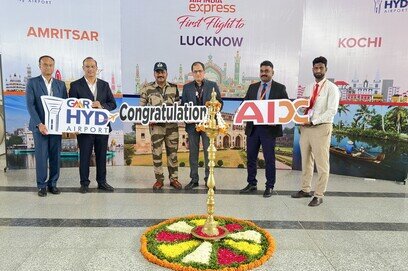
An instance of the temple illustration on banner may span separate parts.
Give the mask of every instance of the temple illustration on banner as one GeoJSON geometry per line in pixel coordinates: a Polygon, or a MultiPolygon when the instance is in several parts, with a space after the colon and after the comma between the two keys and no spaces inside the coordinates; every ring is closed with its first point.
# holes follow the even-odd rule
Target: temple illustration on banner
{"type": "MultiPolygon", "coordinates": [[[[398,86],[394,86],[394,79],[381,79],[379,72],[378,71],[373,80],[369,81],[368,79],[362,80],[355,74],[353,79],[349,82],[341,80],[336,80],[333,78],[327,78],[332,82],[338,86],[341,94],[341,101],[356,102],[379,102],[408,103],[408,89],[404,90],[398,86]]],[[[298,87],[297,98],[302,98],[307,96],[305,92],[305,86],[299,85],[298,87]]]]}
{"type": "MultiPolygon", "coordinates": [[[[225,61],[222,67],[217,64],[213,61],[213,56],[209,55],[206,64],[205,62],[206,79],[216,82],[219,86],[222,97],[239,98],[244,97],[249,85],[259,80],[259,76],[246,76],[245,73],[241,73],[240,69],[241,63],[241,57],[238,50],[234,57],[234,69],[233,76],[229,77],[227,74],[228,67],[225,61]]],[[[194,80],[192,72],[184,73],[182,64],[179,64],[178,76],[171,79],[171,81],[177,84],[181,96],[183,85],[194,80]]],[[[135,82],[135,94],[140,94],[140,90],[144,84],[148,83],[146,80],[142,83],[140,76],[140,68],[138,64],[136,65],[135,82]]]]}

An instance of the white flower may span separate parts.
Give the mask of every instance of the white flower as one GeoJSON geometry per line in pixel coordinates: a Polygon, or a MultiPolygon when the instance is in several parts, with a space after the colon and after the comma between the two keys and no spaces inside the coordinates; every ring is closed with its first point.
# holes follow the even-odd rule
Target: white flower
{"type": "Polygon", "coordinates": [[[258,244],[262,243],[261,242],[261,235],[259,232],[252,230],[246,230],[248,231],[233,233],[226,236],[228,237],[237,240],[243,240],[252,241],[258,244]]]}
{"type": "Polygon", "coordinates": [[[193,228],[193,227],[188,224],[184,221],[179,221],[179,222],[171,224],[172,225],[167,226],[167,230],[168,229],[172,231],[175,231],[189,234],[193,228]]]}
{"type": "Polygon", "coordinates": [[[182,260],[182,262],[187,263],[193,262],[208,265],[210,261],[210,258],[212,250],[212,245],[209,241],[205,241],[194,251],[191,253],[185,256],[182,260]]]}

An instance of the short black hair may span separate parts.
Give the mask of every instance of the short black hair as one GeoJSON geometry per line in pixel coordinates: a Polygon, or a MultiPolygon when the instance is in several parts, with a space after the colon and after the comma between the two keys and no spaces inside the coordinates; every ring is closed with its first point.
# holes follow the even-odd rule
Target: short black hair
{"type": "Polygon", "coordinates": [[[270,66],[273,70],[274,67],[271,61],[266,60],[264,61],[260,64],[260,67],[265,66],[270,66]]]}
{"type": "Polygon", "coordinates": [[[83,61],[83,66],[84,64],[84,62],[87,60],[93,60],[95,63],[97,67],[97,62],[94,58],[90,57],[86,57],[83,61]]]}
{"type": "Polygon", "coordinates": [[[199,61],[194,62],[191,66],[191,71],[193,71],[193,66],[197,65],[201,65],[201,66],[205,72],[205,67],[203,63],[199,61]]]}
{"type": "Polygon", "coordinates": [[[39,60],[39,64],[40,64],[42,59],[44,58],[48,58],[52,59],[54,63],[55,63],[55,62],[54,58],[48,55],[44,55],[40,57],[39,60]]]}
{"type": "Polygon", "coordinates": [[[326,68],[327,66],[327,59],[325,57],[321,56],[317,57],[313,60],[312,64],[313,62],[313,66],[318,63],[321,63],[325,65],[326,68]]]}

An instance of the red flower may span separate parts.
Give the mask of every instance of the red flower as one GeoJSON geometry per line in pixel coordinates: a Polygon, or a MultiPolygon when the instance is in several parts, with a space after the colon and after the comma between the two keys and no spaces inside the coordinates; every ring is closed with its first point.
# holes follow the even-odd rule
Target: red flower
{"type": "Polygon", "coordinates": [[[160,242],[172,242],[179,241],[188,240],[192,238],[192,236],[191,234],[181,233],[175,233],[164,231],[160,232],[156,235],[156,240],[160,242]]]}
{"type": "Polygon", "coordinates": [[[237,254],[230,250],[226,248],[219,248],[218,251],[218,264],[221,265],[228,265],[236,263],[241,263],[247,260],[246,256],[237,254]]]}
{"type": "Polygon", "coordinates": [[[225,224],[225,229],[226,227],[229,232],[239,231],[243,229],[243,227],[239,224],[227,224],[226,226],[225,224]]]}
{"type": "MultiPolygon", "coordinates": [[[[215,237],[213,236],[207,235],[207,234],[203,232],[203,226],[198,226],[197,228],[196,226],[195,233],[198,235],[202,237],[215,237]]],[[[220,233],[216,236],[220,236],[224,235],[225,231],[225,230],[219,227],[217,227],[219,232],[220,233]]]]}

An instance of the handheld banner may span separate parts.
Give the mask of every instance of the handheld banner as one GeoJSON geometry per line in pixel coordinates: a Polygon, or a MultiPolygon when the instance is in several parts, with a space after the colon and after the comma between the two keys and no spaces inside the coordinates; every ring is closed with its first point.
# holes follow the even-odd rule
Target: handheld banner
{"type": "Polygon", "coordinates": [[[72,132],[86,134],[109,134],[109,123],[114,122],[118,114],[112,114],[106,109],[91,108],[92,101],[88,99],[79,99],[73,98],[63,99],[51,96],[41,96],[43,106],[45,113],[45,123],[49,134],[61,135],[64,132],[72,132]]]}
{"type": "Polygon", "coordinates": [[[296,124],[303,124],[309,122],[309,116],[307,115],[300,114],[299,109],[302,108],[307,108],[309,105],[309,99],[297,99],[293,101],[286,99],[280,99],[278,100],[246,100],[240,105],[234,117],[234,125],[241,125],[245,122],[251,121],[256,125],[265,125],[286,124],[293,122],[296,124]]]}
{"type": "Polygon", "coordinates": [[[183,106],[176,103],[172,105],[168,105],[164,104],[161,106],[131,106],[124,102],[120,107],[119,112],[120,119],[124,122],[129,122],[140,123],[143,125],[147,125],[150,123],[177,123],[181,122],[192,123],[198,123],[202,122],[207,119],[207,115],[208,111],[206,106],[195,106],[192,102],[184,104],[183,106]]]}

